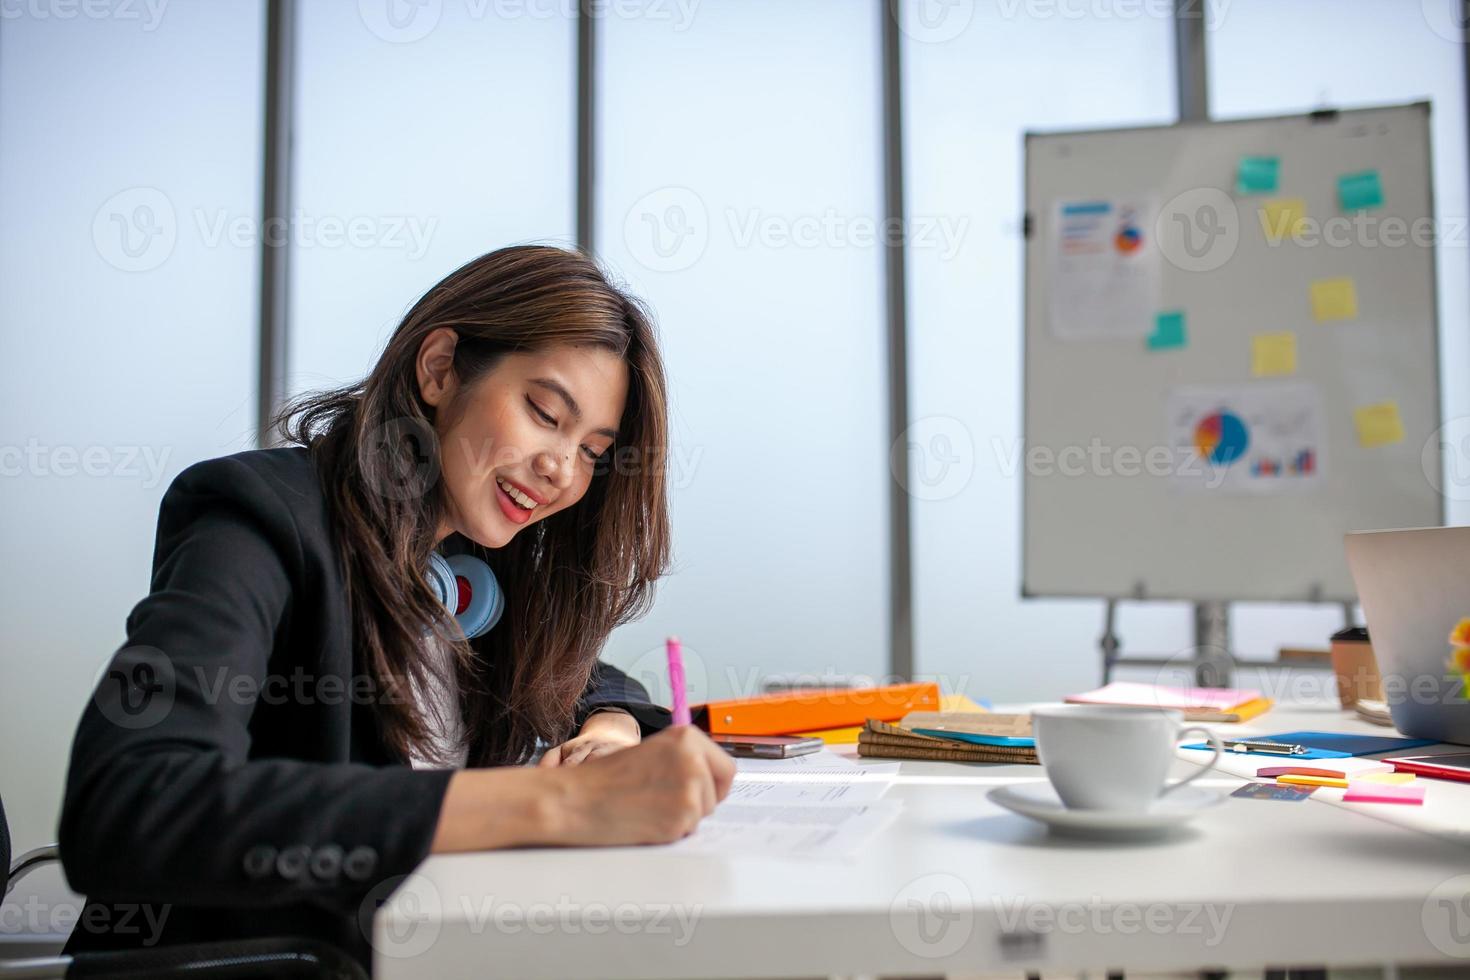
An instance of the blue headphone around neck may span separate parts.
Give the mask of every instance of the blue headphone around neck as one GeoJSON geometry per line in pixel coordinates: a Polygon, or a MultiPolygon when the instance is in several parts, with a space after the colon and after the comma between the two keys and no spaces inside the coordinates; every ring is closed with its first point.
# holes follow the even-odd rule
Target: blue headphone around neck
{"type": "Polygon", "coordinates": [[[505,598],[494,573],[484,561],[471,555],[459,554],[447,558],[431,551],[427,577],[432,588],[464,632],[466,639],[472,639],[486,633],[495,626],[504,612],[505,598]]]}

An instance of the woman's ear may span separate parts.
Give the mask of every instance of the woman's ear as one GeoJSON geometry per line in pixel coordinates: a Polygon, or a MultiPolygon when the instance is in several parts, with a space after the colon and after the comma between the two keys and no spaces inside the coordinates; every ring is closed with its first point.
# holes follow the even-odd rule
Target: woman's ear
{"type": "Polygon", "coordinates": [[[416,360],[416,374],[421,396],[427,404],[437,408],[451,400],[457,387],[457,380],[453,367],[454,355],[458,339],[457,332],[451,328],[441,327],[430,332],[422,342],[416,360]]]}

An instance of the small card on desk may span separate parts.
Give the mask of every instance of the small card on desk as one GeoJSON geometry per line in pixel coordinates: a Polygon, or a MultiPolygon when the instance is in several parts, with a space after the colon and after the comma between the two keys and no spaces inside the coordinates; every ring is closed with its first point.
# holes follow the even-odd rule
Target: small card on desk
{"type": "Polygon", "coordinates": [[[1249,799],[1291,801],[1296,802],[1304,800],[1311,796],[1317,787],[1251,782],[1235,790],[1230,796],[1249,799]]]}

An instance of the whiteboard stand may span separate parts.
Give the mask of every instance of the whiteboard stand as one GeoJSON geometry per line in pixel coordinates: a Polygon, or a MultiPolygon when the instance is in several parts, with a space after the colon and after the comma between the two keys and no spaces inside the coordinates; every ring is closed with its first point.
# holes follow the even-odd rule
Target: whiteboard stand
{"type": "MultiPolygon", "coordinates": [[[[1230,653],[1229,626],[1229,603],[1221,601],[1197,602],[1194,607],[1195,635],[1194,656],[1186,661],[1176,657],[1125,657],[1121,655],[1122,643],[1116,632],[1116,615],[1119,599],[1108,598],[1105,602],[1105,618],[1103,634],[1098,641],[1103,657],[1103,684],[1110,683],[1114,666],[1194,666],[1195,685],[1206,687],[1229,687],[1233,679],[1234,661],[1230,653]]],[[[1250,666],[1265,666],[1263,661],[1250,666]]]]}
{"type": "MultiPolygon", "coordinates": [[[[1234,681],[1234,673],[1237,666],[1253,669],[1309,669],[1307,665],[1290,661],[1270,660],[1237,661],[1231,653],[1229,622],[1229,603],[1222,601],[1199,602],[1194,605],[1195,656],[1185,661],[1177,657],[1125,657],[1121,655],[1122,643],[1115,629],[1117,608],[1120,600],[1109,598],[1105,601],[1104,631],[1098,642],[1103,660],[1102,684],[1111,683],[1114,666],[1193,666],[1196,687],[1230,687],[1234,681]]],[[[1350,628],[1356,625],[1355,605],[1349,601],[1342,604],[1344,627],[1350,628]]]]}
{"type": "Polygon", "coordinates": [[[1115,623],[1117,604],[1117,600],[1110,598],[1106,600],[1104,631],[1099,641],[1099,645],[1103,655],[1103,672],[1102,681],[1104,685],[1111,683],[1111,674],[1114,664],[1119,662],[1120,641],[1115,631],[1115,623]]]}
{"type": "Polygon", "coordinates": [[[1233,679],[1233,665],[1230,653],[1229,604],[1223,601],[1196,602],[1194,609],[1195,637],[1195,686],[1208,687],[1229,687],[1233,679]]]}

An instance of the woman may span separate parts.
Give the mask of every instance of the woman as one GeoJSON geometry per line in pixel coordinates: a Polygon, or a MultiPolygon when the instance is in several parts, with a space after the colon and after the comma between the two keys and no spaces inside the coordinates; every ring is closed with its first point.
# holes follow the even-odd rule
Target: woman
{"type": "Polygon", "coordinates": [[[667,438],[665,383],[651,327],[643,311],[580,254],[547,247],[515,247],[477,258],[436,285],[406,315],[371,374],[358,385],[306,398],[279,420],[293,445],[202,462],[180,474],[161,503],[151,593],[128,616],[126,646],[115,655],[78,727],[63,807],[59,839],[68,881],[89,900],[68,948],[78,950],[261,935],[309,935],[368,956],[359,914],[430,853],[527,845],[606,845],[671,841],[689,832],[728,791],[734,766],[705,736],[684,726],[654,735],[668,720],[640,685],[596,659],[612,628],[644,612],[669,551],[663,459],[667,438]],[[469,642],[425,576],[435,549],[477,556],[489,564],[505,595],[504,613],[490,632],[469,642]],[[124,931],[117,908],[140,903],[149,911],[124,931]],[[524,766],[540,743],[551,745],[537,766],[524,766]]]}

